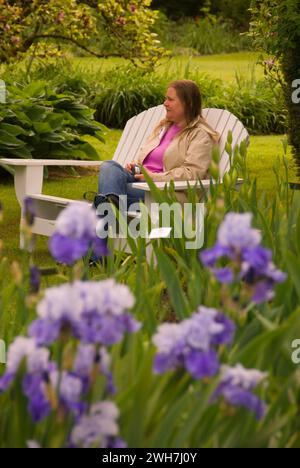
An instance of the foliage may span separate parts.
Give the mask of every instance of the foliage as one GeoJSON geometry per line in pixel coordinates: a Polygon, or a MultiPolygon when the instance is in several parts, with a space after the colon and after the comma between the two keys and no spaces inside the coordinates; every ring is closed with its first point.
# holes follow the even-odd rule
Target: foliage
{"type": "Polygon", "coordinates": [[[166,64],[162,70],[157,69],[155,73],[146,73],[131,66],[122,66],[114,67],[108,71],[102,71],[101,67],[87,69],[86,65],[74,65],[73,62],[50,61],[36,64],[27,78],[22,67],[8,68],[2,76],[4,80],[15,81],[26,85],[27,81],[47,80],[50,86],[58,92],[64,94],[70,92],[74,93],[82,103],[95,110],[95,119],[107,126],[117,128],[123,128],[127,120],[138,113],[153,106],[161,104],[164,98],[167,84],[178,77],[195,80],[202,91],[204,107],[213,107],[226,108],[235,114],[253,134],[285,133],[286,128],[286,112],[284,104],[284,97],[280,86],[271,79],[267,78],[263,80],[256,78],[253,69],[247,79],[236,73],[235,82],[222,81],[200,72],[196,66],[198,62],[189,61],[184,68],[172,69],[166,64]]]}
{"type": "MultiPolygon", "coordinates": [[[[206,75],[193,72],[187,68],[183,77],[196,81],[200,88],[203,96],[203,107],[211,107],[224,108],[234,113],[245,125],[251,133],[283,133],[285,129],[285,115],[281,90],[279,86],[274,87],[272,82],[265,80],[256,80],[253,75],[249,80],[240,78],[237,74],[235,83],[223,83],[219,80],[213,79],[206,75]]],[[[95,98],[88,101],[91,106],[96,109],[95,118],[109,127],[123,128],[129,118],[144,110],[156,105],[162,104],[168,82],[172,81],[173,77],[167,75],[149,74],[145,75],[131,68],[120,68],[117,72],[113,70],[105,74],[101,83],[96,92],[95,98]]]]}
{"type": "Polygon", "coordinates": [[[283,57],[287,49],[295,47],[295,41],[297,41],[300,35],[300,21],[299,0],[269,0],[262,2],[258,0],[252,0],[251,9],[252,16],[250,32],[257,45],[261,47],[269,53],[279,59],[283,57]]]}
{"type": "Polygon", "coordinates": [[[250,17],[249,9],[251,0],[211,0],[211,11],[216,14],[218,14],[223,18],[233,21],[235,25],[239,27],[244,29],[248,29],[249,25],[250,17]]]}
{"type": "Polygon", "coordinates": [[[179,0],[153,0],[152,3],[153,8],[157,8],[161,9],[165,13],[166,13],[168,17],[175,19],[179,19],[183,16],[195,16],[199,14],[201,9],[205,6],[206,0],[186,0],[184,3],[179,0]]]}
{"type": "Polygon", "coordinates": [[[153,8],[158,8],[165,13],[170,18],[178,20],[183,16],[188,17],[198,17],[212,14],[225,19],[233,21],[236,26],[247,28],[249,21],[249,14],[248,9],[250,4],[250,0],[188,0],[184,2],[177,0],[153,0],[152,4],[153,8]]]}
{"type": "Polygon", "coordinates": [[[117,70],[113,70],[105,74],[95,97],[91,104],[96,110],[95,119],[101,122],[106,122],[106,125],[115,128],[122,128],[128,119],[140,112],[154,106],[163,101],[165,89],[160,80],[153,74],[145,74],[130,67],[117,70]]]}
{"type": "Polygon", "coordinates": [[[3,0],[0,4],[0,61],[5,62],[22,58],[28,52],[31,56],[30,61],[37,56],[46,56],[49,52],[49,44],[60,44],[51,51],[54,56],[59,53],[61,44],[67,43],[75,45],[94,55],[102,57],[107,55],[107,50],[100,53],[87,47],[91,38],[96,39],[104,27],[112,38],[115,51],[114,55],[123,56],[131,60],[136,64],[151,68],[164,53],[155,34],[151,30],[156,17],[156,12],[149,9],[150,0],[132,0],[129,6],[127,1],[106,0],[100,3],[94,1],[58,0],[35,0],[31,2],[25,2],[3,0]]]}
{"type": "Polygon", "coordinates": [[[249,79],[243,79],[237,73],[236,78],[236,82],[230,85],[219,85],[214,93],[210,92],[210,85],[207,92],[205,90],[205,83],[201,82],[201,86],[203,90],[206,107],[213,107],[226,108],[237,116],[245,125],[251,134],[257,134],[284,133],[286,130],[286,114],[284,106],[284,98],[280,86],[274,85],[272,81],[267,79],[263,80],[256,80],[253,74],[249,79]]]}
{"type": "Polygon", "coordinates": [[[300,116],[300,108],[299,103],[292,100],[293,86],[294,81],[299,79],[300,67],[300,58],[299,54],[300,42],[300,0],[270,0],[263,2],[257,0],[253,0],[251,4],[251,11],[252,15],[250,33],[257,48],[270,55],[270,59],[264,61],[266,69],[266,73],[270,73],[281,82],[284,91],[285,103],[288,113],[288,128],[290,141],[294,148],[295,157],[299,167],[300,155],[300,138],[299,134],[300,116]]]}
{"type": "Polygon", "coordinates": [[[134,63],[138,63],[147,68],[152,67],[165,55],[164,49],[159,46],[160,42],[157,38],[157,34],[150,31],[152,30],[157,16],[157,12],[149,10],[151,0],[134,0],[129,3],[128,1],[105,0],[98,5],[99,10],[105,22],[105,26],[108,33],[113,39],[116,50],[122,50],[124,58],[130,58],[134,63]]]}
{"type": "Polygon", "coordinates": [[[34,158],[81,159],[99,159],[98,154],[90,144],[82,140],[81,136],[87,134],[93,135],[103,141],[103,127],[93,120],[93,111],[78,101],[75,96],[69,93],[55,93],[47,83],[42,81],[36,81],[22,88],[12,85],[7,85],[8,95],[7,104],[1,104],[0,111],[0,148],[2,157],[34,158]]]}
{"type": "Polygon", "coordinates": [[[192,19],[186,19],[175,21],[168,20],[164,15],[160,14],[156,22],[155,29],[162,43],[169,49],[173,50],[173,54],[184,53],[189,53],[205,55],[221,53],[226,53],[243,50],[247,50],[251,49],[251,43],[248,37],[244,36],[235,30],[230,22],[213,16],[199,17],[192,19]]]}
{"type": "Polygon", "coordinates": [[[78,5],[76,1],[72,0],[63,1],[59,0],[53,0],[49,2],[44,0],[35,0],[31,2],[9,1],[1,1],[0,8],[1,30],[0,28],[1,61],[7,61],[20,57],[38,41],[49,38],[50,39],[56,36],[62,39],[66,34],[66,38],[77,40],[84,40],[95,29],[95,22],[88,8],[83,5],[78,5]]]}

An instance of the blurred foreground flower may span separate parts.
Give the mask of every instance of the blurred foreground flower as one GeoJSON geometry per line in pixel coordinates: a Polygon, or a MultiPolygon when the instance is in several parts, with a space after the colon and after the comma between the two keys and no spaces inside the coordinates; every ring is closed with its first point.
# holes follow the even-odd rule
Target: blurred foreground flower
{"type": "Polygon", "coordinates": [[[246,369],[241,365],[239,364],[234,367],[222,366],[221,371],[221,381],[215,393],[214,398],[222,396],[229,405],[236,406],[241,406],[246,408],[251,411],[256,415],[257,419],[261,419],[265,415],[266,405],[259,397],[252,393],[253,389],[257,386],[267,377],[267,373],[263,373],[255,369],[246,369]]]}
{"type": "Polygon", "coordinates": [[[215,309],[203,307],[199,307],[198,311],[194,313],[191,317],[177,324],[164,324],[159,326],[157,334],[153,338],[153,343],[157,346],[158,352],[155,358],[154,369],[156,373],[162,373],[168,370],[172,370],[184,367],[194,378],[198,379],[215,376],[219,369],[219,361],[217,351],[218,346],[223,345],[229,345],[232,341],[235,330],[235,324],[215,309]]]}
{"type": "Polygon", "coordinates": [[[31,264],[29,272],[30,290],[31,293],[35,294],[39,292],[41,280],[41,274],[40,269],[36,266],[31,264]]]}
{"type": "MultiPolygon", "coordinates": [[[[102,395],[115,393],[110,365],[110,355],[105,347],[121,341],[126,332],[133,333],[139,329],[140,325],[128,312],[134,305],[135,300],[128,287],[117,283],[112,278],[101,282],[76,282],[47,289],[37,308],[39,318],[33,322],[29,328],[29,337],[18,336],[8,349],[6,372],[0,379],[0,394],[10,390],[21,405],[26,401],[28,411],[34,423],[39,422],[49,417],[50,425],[67,420],[73,423],[65,425],[67,433],[63,435],[63,444],[67,439],[71,446],[120,447],[125,447],[124,443],[118,436],[118,427],[115,421],[118,415],[118,409],[110,402],[100,402],[90,408],[90,398],[95,386],[101,384],[102,395]],[[101,380],[96,380],[103,375],[106,381],[106,389],[101,380]]],[[[35,446],[35,441],[25,439],[28,446],[35,446]]]]}
{"type": "Polygon", "coordinates": [[[125,332],[133,333],[140,328],[140,324],[127,312],[134,304],[134,297],[127,286],[118,284],[112,279],[99,282],[83,282],[79,281],[47,289],[44,297],[37,307],[38,319],[31,324],[28,335],[35,338],[39,345],[48,345],[60,337],[64,339],[71,334],[85,343],[95,343],[107,346],[118,342],[122,339],[125,332]]]}
{"type": "Polygon", "coordinates": [[[244,214],[228,213],[218,229],[217,241],[214,247],[207,249],[200,254],[201,261],[205,266],[209,267],[219,282],[226,284],[243,281],[246,286],[251,290],[251,300],[256,303],[261,303],[270,300],[274,295],[273,289],[276,283],[283,282],[286,278],[286,274],[277,269],[272,261],[272,253],[270,250],[260,246],[261,239],[261,235],[259,231],[251,227],[252,213],[246,213],[244,214]],[[224,266],[217,266],[218,261],[223,261],[228,265],[224,266]]]}
{"type": "Polygon", "coordinates": [[[72,447],[89,448],[123,448],[127,446],[122,439],[118,438],[119,429],[116,421],[119,415],[119,411],[114,403],[107,401],[103,401],[92,406],[89,414],[82,417],[78,422],[72,431],[70,443],[72,447]]]}
{"type": "Polygon", "coordinates": [[[53,257],[59,262],[70,265],[87,254],[91,250],[97,257],[108,255],[109,251],[107,247],[106,239],[102,239],[97,236],[96,231],[97,225],[103,221],[98,218],[94,209],[88,203],[82,202],[75,202],[69,204],[59,215],[56,222],[56,229],[49,242],[50,251],[53,257]]]}

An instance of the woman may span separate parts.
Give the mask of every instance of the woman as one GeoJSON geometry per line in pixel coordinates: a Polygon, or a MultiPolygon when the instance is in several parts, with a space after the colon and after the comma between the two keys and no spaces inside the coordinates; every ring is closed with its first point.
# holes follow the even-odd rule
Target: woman
{"type": "Polygon", "coordinates": [[[192,80],[177,80],[169,84],[164,104],[166,111],[166,118],[159,123],[145,144],[140,150],[137,162],[128,163],[125,168],[113,161],[106,161],[101,166],[99,178],[99,195],[95,201],[95,205],[109,198],[116,203],[119,195],[127,195],[127,201],[128,209],[131,204],[144,199],[144,191],[127,186],[126,184],[144,180],[143,174],[132,175],[132,170],[137,163],[143,166],[150,177],[155,181],[186,180],[194,180],[206,178],[209,169],[213,144],[217,143],[219,136],[207,123],[201,114],[202,109],[200,92],[198,86],[192,80]]]}

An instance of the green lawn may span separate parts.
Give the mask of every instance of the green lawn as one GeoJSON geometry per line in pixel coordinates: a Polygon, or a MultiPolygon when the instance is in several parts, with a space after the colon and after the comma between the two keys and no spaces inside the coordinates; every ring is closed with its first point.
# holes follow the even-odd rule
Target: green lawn
{"type": "MultiPolygon", "coordinates": [[[[187,78],[189,72],[194,75],[196,72],[207,74],[214,78],[218,78],[224,81],[234,81],[236,74],[244,78],[250,78],[254,72],[256,79],[264,78],[262,66],[257,63],[259,54],[255,52],[236,52],[229,54],[207,55],[198,57],[181,55],[177,56],[172,56],[162,60],[162,62],[156,69],[156,73],[169,76],[170,80],[183,78],[187,78]]],[[[129,63],[127,60],[120,58],[71,57],[70,59],[72,63],[83,75],[97,77],[101,73],[129,63]]],[[[0,74],[5,70],[4,66],[0,64],[0,74]]],[[[21,62],[18,67],[24,67],[21,62]]]]}
{"type": "MultiPolygon", "coordinates": [[[[250,173],[253,177],[257,177],[259,189],[265,189],[271,193],[275,185],[275,180],[272,169],[275,158],[283,153],[281,144],[282,136],[252,136],[248,154],[248,165],[250,173]]],[[[5,183],[1,182],[0,199],[2,201],[4,209],[4,219],[0,227],[0,237],[4,242],[4,247],[3,254],[11,260],[19,256],[18,244],[19,228],[20,209],[15,197],[12,181],[5,183]]],[[[60,196],[73,199],[81,199],[83,193],[87,190],[97,190],[97,172],[93,175],[74,177],[54,177],[50,180],[46,180],[44,184],[44,193],[60,196]]],[[[106,143],[104,144],[90,138],[99,152],[101,159],[111,159],[121,134],[121,130],[109,130],[106,136],[106,143]]],[[[47,239],[39,236],[35,253],[35,259],[39,265],[49,264],[51,261],[47,248],[47,239]]],[[[296,180],[292,159],[289,152],[290,169],[291,168],[290,180],[296,180]]]]}
{"type": "MultiPolygon", "coordinates": [[[[257,64],[258,54],[254,52],[236,52],[238,53],[213,55],[197,57],[180,56],[172,57],[165,59],[161,65],[157,69],[157,73],[170,76],[170,79],[186,77],[187,70],[194,74],[195,72],[206,73],[212,77],[221,79],[227,81],[234,81],[237,72],[242,77],[250,77],[254,71],[256,78],[263,78],[263,68],[257,64]]],[[[125,59],[114,58],[102,59],[86,57],[82,58],[73,58],[72,61],[79,69],[88,74],[94,74],[101,71],[109,70],[126,63],[125,59]]]]}

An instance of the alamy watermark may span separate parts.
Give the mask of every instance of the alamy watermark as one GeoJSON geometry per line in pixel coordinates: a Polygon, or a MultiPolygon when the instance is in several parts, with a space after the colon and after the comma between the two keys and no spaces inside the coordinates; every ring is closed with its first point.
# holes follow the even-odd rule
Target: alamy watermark
{"type": "Polygon", "coordinates": [[[293,363],[295,364],[299,364],[300,362],[300,339],[295,339],[291,344],[291,346],[294,350],[291,357],[293,363]]]}
{"type": "Polygon", "coordinates": [[[6,86],[4,81],[0,79],[0,103],[5,103],[6,101],[6,86]]]}
{"type": "Polygon", "coordinates": [[[97,210],[97,214],[100,218],[97,227],[97,234],[99,238],[107,238],[109,228],[109,236],[115,238],[127,238],[127,237],[148,239],[173,237],[174,238],[185,238],[185,249],[197,249],[201,248],[204,242],[204,213],[205,215],[204,203],[186,203],[182,204],[178,202],[171,203],[151,203],[149,207],[138,202],[134,203],[127,207],[127,196],[122,194],[119,198],[119,215],[117,217],[114,209],[111,204],[106,202],[98,205],[97,210]]]}
{"type": "Polygon", "coordinates": [[[292,88],[296,88],[294,92],[293,90],[292,97],[292,102],[295,104],[299,104],[300,102],[300,79],[295,79],[292,83],[292,88]]]}
{"type": "Polygon", "coordinates": [[[6,346],[4,341],[2,340],[0,340],[0,364],[5,364],[6,362],[6,346]]]}

